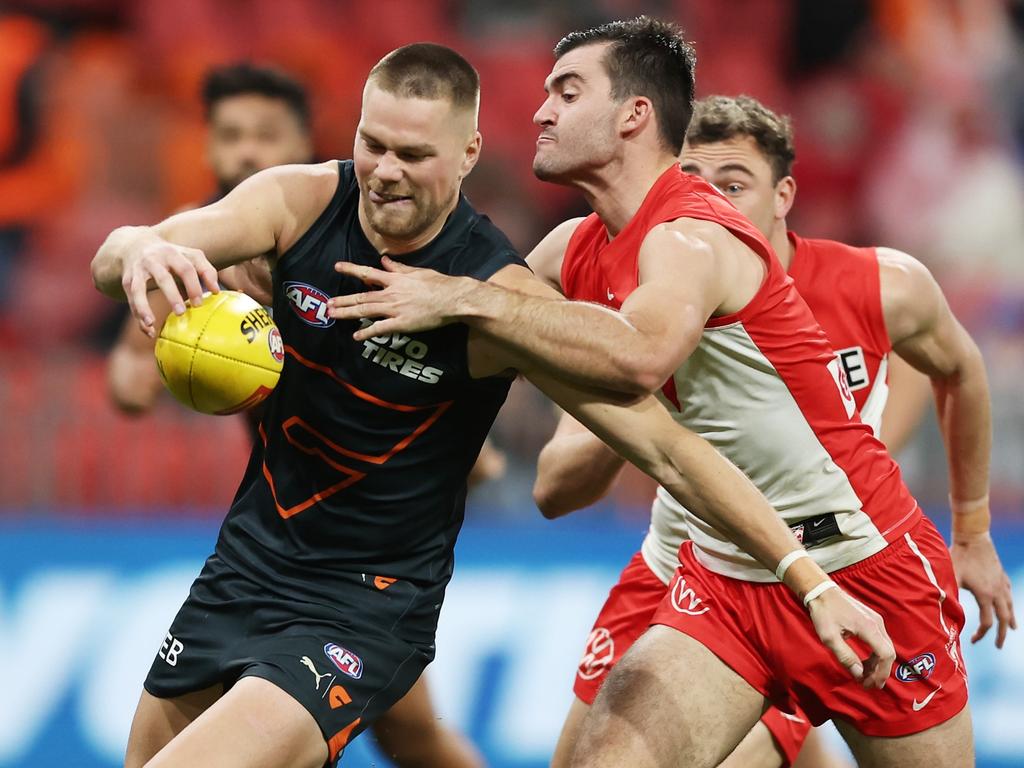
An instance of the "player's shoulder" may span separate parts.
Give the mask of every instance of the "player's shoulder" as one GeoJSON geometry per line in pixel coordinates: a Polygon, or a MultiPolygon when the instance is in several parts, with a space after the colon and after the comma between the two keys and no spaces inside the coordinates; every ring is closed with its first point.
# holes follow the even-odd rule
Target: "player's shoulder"
{"type": "Polygon", "coordinates": [[[289,213],[286,225],[283,229],[279,244],[281,258],[295,255],[301,246],[322,229],[347,197],[354,197],[357,193],[354,176],[351,171],[351,163],[330,160],[322,163],[282,165],[260,173],[271,174],[277,185],[278,193],[289,213]]]}
{"type": "Polygon", "coordinates": [[[942,289],[928,268],[921,261],[906,253],[892,248],[878,248],[881,301],[889,336],[895,345],[935,322],[940,317],[949,311],[942,289]]]}
{"type": "Polygon", "coordinates": [[[538,245],[538,249],[542,247],[547,251],[560,257],[565,253],[574,237],[599,230],[605,231],[603,223],[595,213],[585,217],[574,217],[563,222],[554,227],[543,239],[538,245]]]}
{"type": "Polygon", "coordinates": [[[269,195],[279,194],[282,201],[300,221],[307,218],[314,219],[327,205],[339,190],[339,184],[344,180],[343,163],[334,160],[321,163],[309,164],[287,164],[266,169],[252,178],[260,180],[269,195]]]}
{"type": "Polygon", "coordinates": [[[896,269],[908,272],[928,272],[927,268],[922,262],[911,255],[903,251],[889,247],[878,246],[875,249],[879,263],[882,267],[896,269]]]}
{"type": "Polygon", "coordinates": [[[296,164],[287,164],[274,166],[259,172],[254,178],[260,178],[272,180],[279,184],[292,186],[296,188],[315,189],[319,187],[336,187],[341,176],[352,175],[351,161],[328,160],[320,163],[296,164]]]}
{"type": "Polygon", "coordinates": [[[452,231],[445,234],[443,242],[444,258],[438,268],[452,275],[469,276],[484,281],[488,280],[497,272],[511,265],[525,266],[525,262],[506,234],[485,215],[478,212],[463,197],[446,227],[452,231]]]}
{"type": "Polygon", "coordinates": [[[576,233],[584,227],[589,228],[595,225],[591,222],[601,222],[595,215],[588,217],[576,217],[565,221],[553,228],[534,248],[527,256],[526,262],[536,275],[546,284],[557,289],[561,286],[561,267],[570,243],[576,233]]]}
{"type": "Polygon", "coordinates": [[[736,238],[724,224],[711,220],[686,217],[685,216],[657,224],[646,233],[641,248],[641,252],[669,254],[684,253],[711,256],[736,246],[736,238]]]}
{"type": "Polygon", "coordinates": [[[922,262],[906,252],[886,247],[877,247],[877,255],[882,294],[888,304],[895,301],[914,302],[916,297],[921,297],[921,292],[937,288],[937,284],[931,272],[922,262]]]}
{"type": "Polygon", "coordinates": [[[468,236],[466,240],[466,248],[475,253],[484,252],[517,254],[516,248],[502,229],[495,224],[487,215],[480,213],[469,207],[467,222],[468,236]]]}

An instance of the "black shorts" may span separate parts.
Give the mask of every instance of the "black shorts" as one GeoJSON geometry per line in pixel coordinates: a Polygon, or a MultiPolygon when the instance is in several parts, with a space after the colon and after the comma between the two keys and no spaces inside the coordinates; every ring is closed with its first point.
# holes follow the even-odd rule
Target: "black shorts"
{"type": "Polygon", "coordinates": [[[228,690],[240,677],[253,676],[269,680],[303,705],[317,722],[329,747],[330,763],[338,757],[345,745],[406,694],[433,657],[433,643],[423,643],[424,636],[432,637],[433,627],[412,626],[425,600],[436,599],[409,583],[359,574],[336,584],[337,604],[329,606],[280,595],[244,576],[214,555],[209,558],[173,622],[143,685],[152,696],[170,698],[221,684],[228,690]]]}

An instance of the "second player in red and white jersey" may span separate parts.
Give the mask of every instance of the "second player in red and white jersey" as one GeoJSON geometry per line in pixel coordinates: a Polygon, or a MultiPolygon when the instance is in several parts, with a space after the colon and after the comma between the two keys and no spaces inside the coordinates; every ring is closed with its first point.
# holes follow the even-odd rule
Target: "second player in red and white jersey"
{"type": "MultiPolygon", "coordinates": [[[[698,103],[682,168],[712,181],[770,240],[788,273],[831,342],[862,420],[879,436],[889,391],[890,358],[895,338],[916,367],[929,373],[938,391],[949,392],[949,378],[979,379],[977,349],[953,318],[929,274],[910,257],[890,249],[858,248],[834,241],[802,238],[785,228],[785,219],[796,188],[790,173],[793,157],[789,124],[750,98],[714,97],[698,103]],[[913,344],[915,335],[927,338],[929,351],[922,356],[913,344]],[[901,278],[910,273],[909,290],[901,278]]],[[[652,508],[652,522],[642,547],[623,572],[595,622],[573,686],[580,703],[590,706],[608,673],[653,618],[678,565],[680,543],[688,539],[693,516],[660,488],[652,508]]],[[[537,500],[546,516],[557,516],[596,501],[610,487],[621,463],[568,417],[563,417],[555,436],[545,448],[538,465],[537,500]]],[[[954,553],[964,584],[977,596],[983,619],[975,640],[985,633],[993,607],[1000,621],[997,646],[1012,622],[1012,608],[992,586],[1008,585],[988,536],[954,535],[954,553]]],[[[736,768],[756,760],[759,765],[784,765],[796,759],[810,727],[804,712],[788,714],[772,707],[762,716],[763,729],[755,728],[722,766],[736,768]],[[766,761],[771,739],[776,745],[775,763],[766,761]]],[[[925,403],[927,378],[895,357],[896,408],[886,412],[886,440],[899,445],[909,436],[925,403]]],[[[918,557],[917,572],[932,553],[938,564],[945,560],[944,545],[927,520],[915,534],[918,557]]],[[[833,531],[829,522],[812,519],[795,523],[794,529],[812,550],[833,531]]],[[[951,453],[951,477],[964,487],[963,466],[986,465],[983,455],[958,450],[951,453]]],[[[954,601],[940,600],[943,631],[952,639],[963,617],[954,601]]],[[[837,765],[817,739],[804,752],[809,765],[837,765]]],[[[984,433],[986,420],[982,409],[967,416],[962,434],[984,433]]],[[[941,703],[948,717],[961,707],[964,693],[961,681],[958,694],[941,703]]],[[[953,577],[943,565],[937,580],[950,590],[953,577]]],[[[918,677],[905,671],[897,679],[911,687],[918,677]]],[[[900,564],[888,563],[889,578],[895,578],[900,564]]],[[[921,581],[914,568],[906,576],[909,581],[921,581]]],[[[970,479],[973,486],[986,483],[983,476],[970,479]]],[[[953,530],[959,522],[970,516],[956,515],[953,530]]]]}
{"type": "MultiPolygon", "coordinates": [[[[788,523],[825,526],[832,534],[809,552],[826,571],[834,571],[876,554],[912,528],[922,514],[902,482],[898,467],[868,428],[855,417],[856,401],[832,348],[762,234],[708,183],[673,166],[659,178],[628,225],[612,239],[596,214],[582,221],[571,237],[562,265],[562,284],[567,297],[601,303],[618,309],[639,284],[639,245],[656,225],[682,218],[708,220],[724,226],[763,259],[766,273],[761,289],[738,313],[709,319],[697,347],[662,389],[662,397],[675,419],[710,442],[750,478],[788,523]]],[[[721,533],[691,517],[689,531],[697,560],[715,573],[750,581],[775,581],[774,576],[735,547],[721,533]]]]}

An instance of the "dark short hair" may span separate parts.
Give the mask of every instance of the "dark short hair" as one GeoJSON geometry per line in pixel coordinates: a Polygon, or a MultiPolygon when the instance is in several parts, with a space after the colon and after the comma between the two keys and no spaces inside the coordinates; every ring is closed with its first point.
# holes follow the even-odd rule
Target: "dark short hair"
{"type": "Polygon", "coordinates": [[[743,95],[735,97],[716,95],[698,101],[695,105],[694,114],[687,136],[687,141],[692,145],[697,145],[729,140],[738,137],[750,137],[754,140],[772,168],[774,183],[791,174],[796,155],[790,116],[776,114],[754,98],[743,95]]]}
{"type": "Polygon", "coordinates": [[[432,43],[415,43],[398,48],[388,54],[373,67],[368,78],[373,80],[382,90],[403,97],[426,99],[448,99],[454,107],[475,109],[479,102],[480,81],[478,73],[464,57],[448,47],[432,43]]]}
{"type": "Polygon", "coordinates": [[[224,99],[241,95],[255,94],[284,102],[297,118],[304,129],[309,130],[311,121],[311,113],[307,91],[299,82],[287,74],[273,67],[257,65],[247,62],[240,62],[210,69],[204,78],[201,93],[207,119],[209,119],[215,106],[224,99]]]}
{"type": "Polygon", "coordinates": [[[653,102],[661,141],[673,154],[678,154],[683,144],[691,117],[695,89],[694,72],[696,57],[693,47],[684,40],[682,31],[676,24],[642,16],[631,20],[610,22],[588,30],[572,32],[560,40],[554,50],[556,60],[577,47],[606,42],[611,44],[603,59],[605,69],[611,81],[611,96],[620,102],[630,96],[645,96],[653,102]]]}

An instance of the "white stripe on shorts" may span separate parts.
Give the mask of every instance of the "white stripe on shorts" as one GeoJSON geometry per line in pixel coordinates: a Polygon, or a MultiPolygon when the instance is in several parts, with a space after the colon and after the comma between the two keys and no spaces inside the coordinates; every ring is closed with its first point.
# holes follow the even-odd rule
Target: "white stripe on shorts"
{"type": "Polygon", "coordinates": [[[913,552],[917,555],[921,562],[926,575],[930,583],[938,590],[939,596],[938,608],[939,616],[939,622],[947,638],[946,652],[954,663],[955,670],[966,677],[965,672],[961,668],[960,659],[955,647],[955,634],[950,632],[945,620],[942,608],[943,603],[946,598],[946,593],[938,583],[933,570],[931,563],[919,548],[908,531],[905,535],[905,539],[913,552]]]}

